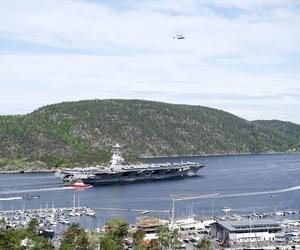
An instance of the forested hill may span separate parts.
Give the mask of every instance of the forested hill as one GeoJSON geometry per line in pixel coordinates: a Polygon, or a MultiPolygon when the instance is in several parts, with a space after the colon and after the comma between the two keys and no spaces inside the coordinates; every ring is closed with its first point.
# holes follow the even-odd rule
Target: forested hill
{"type": "Polygon", "coordinates": [[[43,107],[29,114],[21,116],[0,116],[0,166],[7,165],[13,158],[23,162],[32,161],[44,162],[49,166],[63,166],[80,164],[90,164],[109,161],[110,155],[110,147],[117,142],[123,147],[128,159],[140,156],[185,155],[219,154],[228,153],[246,153],[280,151],[287,151],[294,148],[300,149],[299,137],[300,125],[276,121],[260,121],[250,122],[223,111],[200,106],[170,104],[157,102],[136,100],[87,100],[89,101],[69,102],[56,104],[43,107]]]}
{"type": "MultiPolygon", "coordinates": [[[[287,141],[290,143],[286,146],[289,147],[288,145],[294,145],[294,148],[299,150],[300,144],[300,125],[289,122],[282,121],[276,120],[257,120],[251,122],[255,124],[259,125],[272,130],[281,135],[287,138],[287,141]]],[[[284,146],[283,149],[284,151],[284,146]]]]}

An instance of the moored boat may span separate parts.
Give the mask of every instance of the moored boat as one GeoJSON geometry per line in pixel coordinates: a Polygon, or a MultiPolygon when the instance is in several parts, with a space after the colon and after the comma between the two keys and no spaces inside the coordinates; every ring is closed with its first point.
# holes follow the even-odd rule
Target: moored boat
{"type": "Polygon", "coordinates": [[[222,210],[222,212],[227,213],[231,211],[231,208],[227,207],[224,207],[222,210]]]}

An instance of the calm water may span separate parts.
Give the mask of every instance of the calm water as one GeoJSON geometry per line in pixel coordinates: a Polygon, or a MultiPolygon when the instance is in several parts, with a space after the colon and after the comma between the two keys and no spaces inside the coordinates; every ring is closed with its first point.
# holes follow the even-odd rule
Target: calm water
{"type": "MultiPolygon", "coordinates": [[[[282,154],[278,155],[258,155],[197,157],[152,159],[148,161],[157,162],[170,161],[174,162],[189,161],[195,161],[207,164],[206,168],[202,169],[200,177],[173,180],[93,187],[92,189],[78,190],[67,189],[63,187],[61,181],[52,174],[0,174],[0,205],[2,209],[13,209],[49,207],[73,207],[73,194],[76,193],[76,206],[79,198],[80,205],[95,208],[107,207],[111,208],[142,209],[146,210],[155,209],[160,210],[171,209],[170,195],[198,195],[210,193],[221,193],[218,197],[190,202],[184,201],[176,202],[175,213],[177,217],[187,216],[191,213],[207,216],[213,215],[221,215],[220,210],[225,206],[233,208],[231,213],[242,214],[256,212],[270,212],[278,210],[300,209],[300,154],[282,154]],[[1,200],[1,198],[21,196],[29,192],[39,194],[41,199],[31,200],[1,200]]],[[[118,211],[98,211],[96,219],[90,218],[80,219],[84,226],[91,227],[97,226],[113,216],[122,216],[130,222],[135,222],[136,216],[140,216],[140,212],[118,211]]],[[[155,214],[161,218],[168,217],[167,213],[160,213],[155,214]]]]}

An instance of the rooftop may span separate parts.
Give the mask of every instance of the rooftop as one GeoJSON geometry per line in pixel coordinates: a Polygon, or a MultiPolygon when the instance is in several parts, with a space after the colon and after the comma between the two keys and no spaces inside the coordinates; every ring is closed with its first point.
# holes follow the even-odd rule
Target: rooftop
{"type": "Polygon", "coordinates": [[[221,221],[217,223],[229,231],[234,231],[253,230],[257,230],[276,229],[281,229],[281,228],[280,224],[276,221],[271,219],[263,220],[252,220],[232,221],[221,221]]]}

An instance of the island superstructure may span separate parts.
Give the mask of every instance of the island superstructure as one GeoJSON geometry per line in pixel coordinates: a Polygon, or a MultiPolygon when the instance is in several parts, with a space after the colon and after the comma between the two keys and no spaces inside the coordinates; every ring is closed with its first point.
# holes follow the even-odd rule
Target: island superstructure
{"type": "Polygon", "coordinates": [[[108,167],[100,167],[74,168],[64,169],[56,173],[56,176],[62,178],[64,182],[68,182],[72,183],[79,180],[86,184],[99,185],[116,183],[140,181],[169,179],[171,178],[190,177],[199,175],[199,170],[204,167],[204,165],[196,162],[169,163],[143,164],[126,164],[119,144],[116,144],[112,150],[112,156],[108,167]]]}

